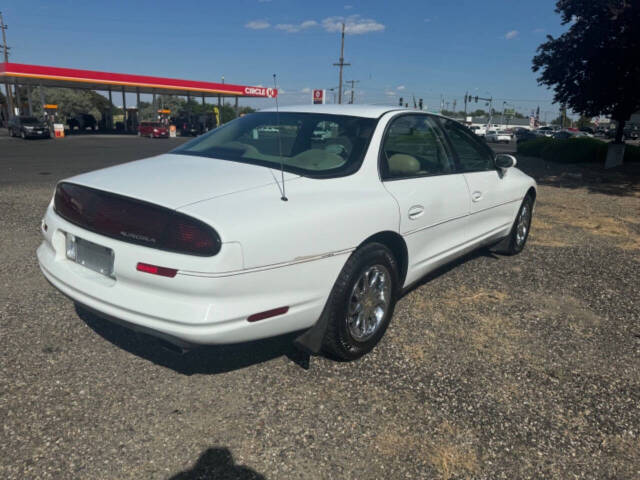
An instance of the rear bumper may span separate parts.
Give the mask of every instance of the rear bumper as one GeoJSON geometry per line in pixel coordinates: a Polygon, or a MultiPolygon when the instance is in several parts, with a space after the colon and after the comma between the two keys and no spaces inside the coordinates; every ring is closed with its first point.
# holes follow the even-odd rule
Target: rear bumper
{"type": "Polygon", "coordinates": [[[135,271],[137,261],[180,268],[182,255],[175,255],[172,264],[168,253],[125,243],[85,231],[63,220],[49,209],[46,217],[47,231],[43,232],[45,239],[37,251],[38,262],[43,274],[49,282],[68,297],[107,318],[121,321],[131,328],[150,333],[176,344],[221,344],[242,342],[275,336],[307,328],[313,325],[319,317],[335,280],[347,256],[338,256],[272,269],[231,274],[208,273],[194,273],[189,270],[180,270],[173,279],[135,271]],[[66,258],[64,248],[64,231],[113,249],[115,255],[114,272],[115,278],[105,277],[66,258]],[[250,315],[288,305],[289,309],[285,314],[255,322],[246,320],[250,315]]]}

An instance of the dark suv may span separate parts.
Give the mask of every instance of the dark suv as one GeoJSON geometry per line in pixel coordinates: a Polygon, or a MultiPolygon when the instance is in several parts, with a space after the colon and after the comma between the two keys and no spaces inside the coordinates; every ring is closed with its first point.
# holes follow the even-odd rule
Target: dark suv
{"type": "Polygon", "coordinates": [[[29,138],[50,138],[50,131],[48,126],[43,122],[37,118],[32,116],[15,116],[8,121],[8,130],[11,137],[19,136],[24,139],[29,138]]]}
{"type": "Polygon", "coordinates": [[[94,116],[89,114],[78,114],[66,120],[68,125],[71,131],[75,130],[76,128],[81,131],[88,129],[93,131],[97,131],[97,122],[94,116]]]}

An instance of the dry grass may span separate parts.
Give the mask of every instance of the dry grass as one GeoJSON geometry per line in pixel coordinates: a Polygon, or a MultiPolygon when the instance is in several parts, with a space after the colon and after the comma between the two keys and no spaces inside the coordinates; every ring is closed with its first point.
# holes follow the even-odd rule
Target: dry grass
{"type": "Polygon", "coordinates": [[[375,447],[382,456],[393,457],[405,455],[418,456],[429,463],[438,473],[438,479],[447,480],[453,477],[464,478],[471,478],[479,471],[481,462],[473,445],[478,442],[472,431],[462,428],[445,421],[427,434],[419,435],[402,433],[395,427],[383,431],[375,438],[375,447]]]}
{"type": "Polygon", "coordinates": [[[640,224],[640,219],[633,217],[620,217],[603,214],[589,209],[580,202],[574,202],[580,206],[568,207],[564,205],[545,203],[537,206],[537,215],[532,226],[531,243],[544,246],[559,247],[577,245],[585,241],[580,235],[576,235],[576,229],[583,233],[597,237],[603,237],[619,248],[626,250],[640,250],[640,236],[632,226],[640,224]]]}

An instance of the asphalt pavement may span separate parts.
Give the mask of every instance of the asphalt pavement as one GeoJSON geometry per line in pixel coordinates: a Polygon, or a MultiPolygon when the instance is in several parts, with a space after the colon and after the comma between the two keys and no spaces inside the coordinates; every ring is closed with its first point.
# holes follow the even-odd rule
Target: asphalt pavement
{"type": "Polygon", "coordinates": [[[58,140],[0,139],[0,251],[4,252],[0,280],[0,477],[7,479],[143,479],[290,479],[439,479],[640,479],[640,186],[637,177],[582,167],[560,167],[534,159],[518,158],[519,167],[535,176],[541,183],[530,242],[520,255],[506,258],[481,250],[429,276],[400,300],[390,327],[378,348],[358,362],[345,363],[299,354],[286,337],[239,345],[203,348],[182,356],[164,349],[155,339],[135,334],[78,309],[44,280],[36,264],[35,251],[40,242],[39,224],[57,181],[70,175],[164,152],[184,141],[84,135],[58,140]]]}

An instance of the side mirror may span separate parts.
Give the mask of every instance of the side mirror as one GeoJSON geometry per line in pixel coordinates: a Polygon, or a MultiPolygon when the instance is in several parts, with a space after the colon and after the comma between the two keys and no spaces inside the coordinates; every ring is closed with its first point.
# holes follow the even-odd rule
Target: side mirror
{"type": "Polygon", "coordinates": [[[495,158],[495,164],[496,168],[502,169],[502,170],[510,168],[515,166],[517,162],[515,157],[511,155],[507,154],[497,154],[495,158]]]}

